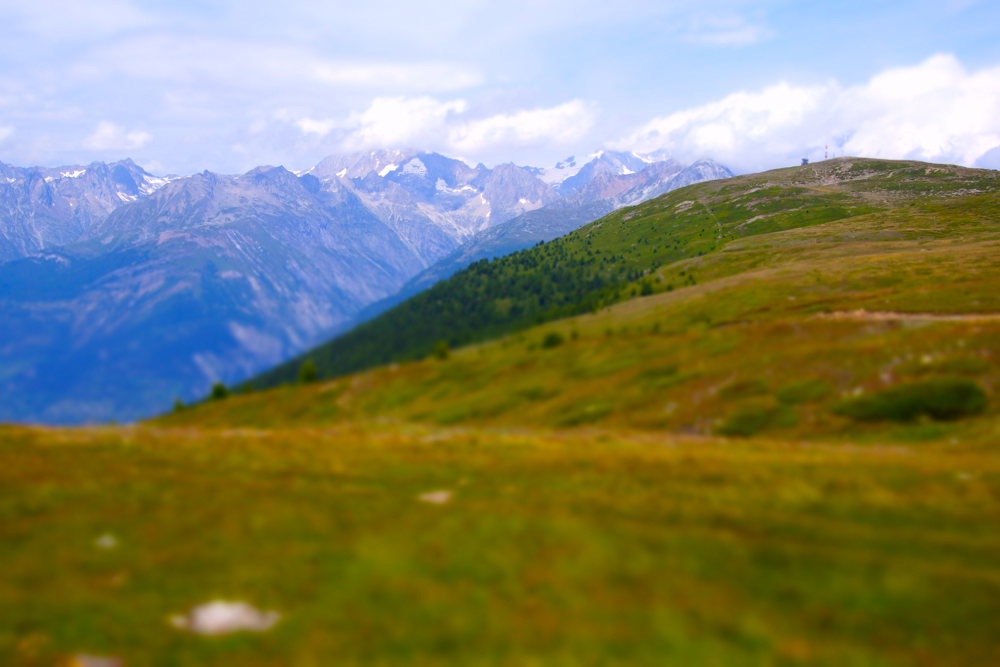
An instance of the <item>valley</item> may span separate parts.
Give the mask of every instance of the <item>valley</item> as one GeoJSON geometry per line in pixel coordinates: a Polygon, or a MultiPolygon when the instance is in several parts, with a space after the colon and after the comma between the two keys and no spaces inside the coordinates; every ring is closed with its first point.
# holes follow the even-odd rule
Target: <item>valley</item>
{"type": "Polygon", "coordinates": [[[399,300],[430,285],[415,279],[425,272],[431,282],[464,266],[461,260],[437,264],[457,248],[478,247],[478,233],[501,239],[491,250],[503,254],[532,244],[508,232],[503,224],[542,211],[559,222],[554,229],[526,221],[518,226],[550,239],[627,203],[622,194],[641,199],[692,180],[729,175],[723,168],[684,170],[672,160],[602,152],[592,158],[564,189],[562,175],[503,163],[491,169],[436,154],[413,151],[375,151],[326,159],[310,170],[293,173],[281,167],[259,167],[236,177],[205,172],[186,177],[155,177],[128,161],[53,169],[0,166],[0,204],[0,282],[0,314],[9,332],[0,348],[0,420],[70,424],[136,420],[168,408],[177,398],[188,402],[204,395],[215,382],[240,382],[354,326],[386,300],[399,300]]]}

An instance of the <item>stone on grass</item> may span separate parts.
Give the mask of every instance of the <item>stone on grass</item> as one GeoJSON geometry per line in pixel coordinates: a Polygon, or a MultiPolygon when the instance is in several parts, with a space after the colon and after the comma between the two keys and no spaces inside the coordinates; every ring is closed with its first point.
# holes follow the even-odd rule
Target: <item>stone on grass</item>
{"type": "Polygon", "coordinates": [[[424,493],[418,496],[418,499],[424,502],[435,504],[443,504],[448,502],[452,496],[452,492],[445,490],[436,491],[424,493]]]}
{"type": "Polygon", "coordinates": [[[121,659],[114,657],[100,656],[96,656],[85,654],[77,654],[72,657],[70,663],[70,667],[122,667],[123,663],[121,659]]]}
{"type": "Polygon", "coordinates": [[[95,541],[95,545],[101,548],[105,549],[109,549],[114,548],[117,544],[117,539],[113,535],[109,534],[105,534],[98,537],[95,541]]]}
{"type": "Polygon", "coordinates": [[[187,614],[171,616],[170,622],[176,628],[204,635],[218,635],[241,631],[250,631],[259,632],[268,630],[275,625],[280,618],[280,614],[275,611],[262,612],[248,603],[238,601],[234,602],[217,600],[194,607],[187,614]]]}

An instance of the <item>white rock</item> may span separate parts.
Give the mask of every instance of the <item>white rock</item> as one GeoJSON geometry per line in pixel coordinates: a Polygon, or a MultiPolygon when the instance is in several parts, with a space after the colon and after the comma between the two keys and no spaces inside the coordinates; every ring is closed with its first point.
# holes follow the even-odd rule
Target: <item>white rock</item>
{"type": "Polygon", "coordinates": [[[445,490],[440,490],[438,491],[428,492],[418,496],[418,499],[424,502],[435,504],[443,504],[448,502],[452,496],[452,492],[445,490]]]}
{"type": "Polygon", "coordinates": [[[113,535],[109,534],[105,534],[95,539],[95,545],[103,549],[109,549],[114,548],[117,544],[117,539],[113,535]]]}
{"type": "Polygon", "coordinates": [[[205,635],[218,635],[241,631],[266,631],[275,625],[281,617],[277,611],[261,612],[248,603],[217,600],[193,608],[186,614],[171,617],[170,622],[174,627],[205,635]]]}
{"type": "Polygon", "coordinates": [[[113,657],[96,656],[85,654],[76,654],[71,660],[70,667],[122,667],[122,662],[119,658],[113,657]]]}

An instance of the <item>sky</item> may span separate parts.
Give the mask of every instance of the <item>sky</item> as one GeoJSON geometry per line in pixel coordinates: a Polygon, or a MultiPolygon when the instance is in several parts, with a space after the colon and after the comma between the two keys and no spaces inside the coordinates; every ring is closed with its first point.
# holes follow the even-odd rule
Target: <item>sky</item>
{"type": "Polygon", "coordinates": [[[571,155],[582,158],[600,149],[647,151],[665,149],[682,163],[708,156],[740,173],[786,166],[828,154],[923,160],[1000,169],[1000,3],[993,0],[844,1],[835,3],[721,0],[558,0],[314,1],[152,0],[0,0],[0,161],[21,166],[58,166],[131,158],[154,174],[241,173],[264,163],[303,171],[328,155],[380,148],[414,148],[493,165],[503,162],[545,167],[571,155]]]}

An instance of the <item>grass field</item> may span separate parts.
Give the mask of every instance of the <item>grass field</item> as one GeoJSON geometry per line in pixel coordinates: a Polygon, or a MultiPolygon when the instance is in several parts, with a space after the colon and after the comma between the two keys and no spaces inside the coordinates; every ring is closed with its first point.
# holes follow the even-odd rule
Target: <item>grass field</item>
{"type": "Polygon", "coordinates": [[[764,440],[746,442],[592,429],[538,433],[352,422],[323,429],[254,430],[147,427],[69,431],[8,428],[2,434],[3,577],[0,586],[0,654],[5,664],[47,665],[76,652],[123,657],[128,665],[513,664],[818,664],[839,665],[990,664],[999,660],[1000,604],[1000,471],[994,445],[824,446],[764,440]],[[186,634],[168,625],[167,617],[212,599],[240,599],[284,616],[270,632],[212,638],[186,634]],[[446,505],[419,502],[418,495],[440,489],[455,494],[446,505]],[[100,549],[94,541],[110,533],[118,542],[113,549],[100,549]]]}
{"type": "MultiPolygon", "coordinates": [[[[76,654],[116,656],[129,665],[265,665],[392,664],[963,665],[1000,663],[1000,277],[1000,196],[965,172],[960,183],[924,168],[871,190],[856,184],[844,212],[802,224],[788,206],[804,193],[754,190],[756,212],[736,205],[753,183],[743,183],[727,213],[726,183],[713,184],[709,210],[733,222],[698,254],[685,251],[632,285],[648,292],[584,315],[545,324],[419,361],[211,401],[134,426],[52,429],[8,426],[0,433],[0,664],[65,665],[76,654]],[[283,616],[271,631],[204,638],[172,627],[169,617],[214,599],[241,600],[283,616]],[[782,223],[750,236],[734,231],[768,206],[760,192],[783,200],[782,223]]],[[[634,221],[625,210],[600,223],[609,240],[634,221]]],[[[790,188],[802,170],[778,172],[790,188]]],[[[830,201],[844,194],[822,185],[830,201]]],[[[651,224],[663,225],[650,203],[651,224]]]]}

